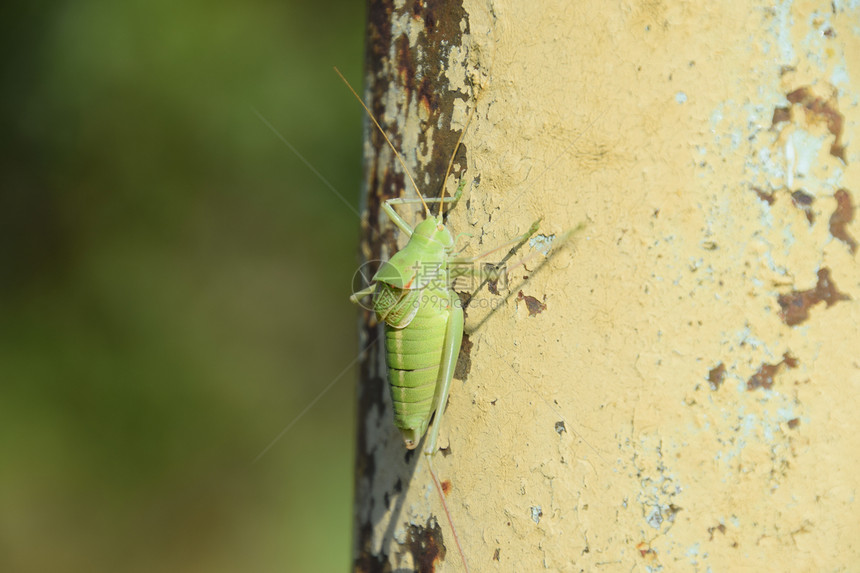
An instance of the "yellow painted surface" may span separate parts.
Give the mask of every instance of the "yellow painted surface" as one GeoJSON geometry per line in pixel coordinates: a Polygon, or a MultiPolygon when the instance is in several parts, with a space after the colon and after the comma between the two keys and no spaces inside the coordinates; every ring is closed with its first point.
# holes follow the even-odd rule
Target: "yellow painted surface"
{"type": "MultiPolygon", "coordinates": [[[[441,434],[452,455],[436,455],[436,471],[453,485],[447,499],[472,571],[853,571],[860,562],[860,433],[860,266],[848,243],[830,234],[837,188],[847,190],[855,206],[860,200],[860,8],[826,2],[728,3],[476,2],[466,2],[471,34],[450,73],[452,86],[463,86],[463,72],[482,83],[477,113],[466,137],[470,178],[481,176],[449,219],[455,233],[473,233],[469,253],[505,242],[543,216],[540,234],[557,236],[584,221],[587,227],[519,289],[548,306],[534,317],[512,296],[471,335],[471,370],[465,382],[455,379],[441,434]],[[802,323],[790,326],[780,314],[779,296],[816,288],[819,269],[828,269],[835,291],[849,299],[817,303],[802,323]],[[844,161],[829,152],[836,137],[809,105],[789,103],[786,95],[804,87],[840,117],[844,161]],[[748,389],[748,381],[765,365],[776,365],[772,387],[748,389]],[[813,199],[808,214],[791,200],[798,189],[813,199]],[[726,370],[715,390],[707,377],[722,363],[726,370]],[[785,120],[773,124],[776,109],[785,108],[785,120]]],[[[431,514],[439,518],[448,551],[439,569],[456,572],[462,567],[422,459],[394,517],[377,515],[378,538],[398,566],[412,568],[412,556],[401,545],[407,523],[424,524],[431,514]]],[[[485,308],[502,300],[483,290],[468,313],[467,332],[481,320],[485,308]]],[[[857,218],[844,231],[860,241],[857,218]]]]}

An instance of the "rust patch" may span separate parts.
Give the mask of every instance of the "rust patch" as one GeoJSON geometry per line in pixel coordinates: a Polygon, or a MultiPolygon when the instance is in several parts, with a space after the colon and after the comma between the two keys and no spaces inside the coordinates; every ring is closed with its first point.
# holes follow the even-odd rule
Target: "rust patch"
{"type": "MultiPolygon", "coordinates": [[[[481,272],[482,284],[486,284],[489,292],[494,295],[500,296],[499,283],[502,282],[502,288],[507,288],[508,277],[507,276],[507,270],[503,263],[483,263],[481,267],[481,272]]],[[[515,246],[507,256],[502,260],[507,260],[507,257],[512,256],[519,246],[515,246]]]]}
{"type": "Polygon", "coordinates": [[[524,295],[523,291],[519,291],[516,302],[523,301],[527,307],[530,318],[542,312],[547,309],[547,305],[536,298],[529,295],[524,295]]]}
{"type": "Polygon", "coordinates": [[[405,34],[401,34],[394,42],[395,52],[395,62],[400,84],[403,86],[406,94],[406,102],[404,102],[408,107],[415,87],[415,65],[413,61],[408,38],[405,34]]]}
{"type": "Polygon", "coordinates": [[[648,543],[644,542],[637,543],[636,549],[640,552],[641,557],[648,562],[652,562],[656,561],[657,557],[656,552],[652,549],[648,543]]]}
{"type": "Polygon", "coordinates": [[[417,88],[419,105],[424,109],[426,116],[429,116],[434,108],[438,105],[438,95],[433,84],[426,76],[420,83],[417,88]]]}
{"type": "Polygon", "coordinates": [[[747,386],[748,392],[760,387],[770,389],[773,385],[773,378],[778,371],[783,362],[779,363],[774,365],[767,364],[763,364],[760,368],[747,382],[747,386]]]}
{"type": "Polygon", "coordinates": [[[772,127],[776,127],[779,123],[784,122],[789,122],[791,118],[790,111],[790,107],[775,107],[772,118],[772,127]]]}
{"type": "Polygon", "coordinates": [[[787,352],[783,356],[783,360],[776,364],[762,364],[758,371],[747,381],[747,390],[752,391],[760,387],[768,390],[772,388],[775,376],[783,365],[791,369],[797,367],[797,359],[787,352]]]}
{"type": "Polygon", "coordinates": [[[721,361],[717,366],[709,371],[708,379],[711,389],[715,391],[719,389],[725,379],[726,367],[721,361]]]}
{"type": "Polygon", "coordinates": [[[830,277],[830,270],[826,267],[818,270],[818,280],[815,288],[803,291],[794,291],[778,296],[778,303],[781,308],[779,316],[788,326],[794,326],[803,322],[809,318],[809,308],[821,302],[825,302],[828,308],[839,301],[850,300],[849,296],[839,292],[830,277]]]}
{"type": "Polygon", "coordinates": [[[814,224],[814,214],[811,207],[814,200],[814,197],[810,195],[803,190],[797,190],[791,193],[793,205],[805,213],[807,219],[810,224],[814,224]]]}
{"type": "Polygon", "coordinates": [[[841,141],[844,119],[843,115],[839,112],[835,93],[828,99],[816,96],[810,86],[804,86],[785,95],[791,104],[801,104],[805,109],[808,120],[825,123],[829,132],[835,137],[830,149],[830,155],[838,158],[845,162],[844,152],[845,148],[841,141]]]}
{"type": "Polygon", "coordinates": [[[461,306],[464,311],[464,313],[467,317],[467,310],[470,303],[472,299],[472,295],[467,292],[458,291],[454,291],[457,293],[460,300],[461,306]]]}
{"type": "Polygon", "coordinates": [[[765,202],[769,205],[773,205],[775,200],[775,196],[774,192],[765,192],[764,190],[757,187],[753,187],[752,190],[755,192],[759,199],[765,202]]]}
{"type": "Polygon", "coordinates": [[[471,356],[470,356],[473,345],[468,334],[464,334],[462,340],[460,351],[458,355],[457,362],[453,376],[456,379],[465,381],[470,373],[471,365],[471,356]]]}
{"type": "Polygon", "coordinates": [[[798,427],[800,423],[800,422],[799,418],[794,418],[790,420],[787,423],[789,429],[794,429],[798,427]]]}
{"type": "Polygon", "coordinates": [[[448,496],[452,488],[452,484],[450,480],[444,480],[442,481],[441,482],[441,488],[443,492],[446,497],[448,496]]]}
{"type": "Polygon", "coordinates": [[[435,520],[428,518],[425,526],[413,525],[408,525],[406,546],[413,558],[415,570],[421,573],[435,573],[437,562],[444,561],[446,553],[441,528],[435,520]]]}
{"type": "Polygon", "coordinates": [[[846,226],[852,222],[854,218],[854,208],[851,195],[845,188],[841,188],[833,195],[837,203],[836,208],[829,221],[829,230],[832,236],[846,244],[853,255],[856,251],[857,247],[857,241],[847,233],[846,226]]]}

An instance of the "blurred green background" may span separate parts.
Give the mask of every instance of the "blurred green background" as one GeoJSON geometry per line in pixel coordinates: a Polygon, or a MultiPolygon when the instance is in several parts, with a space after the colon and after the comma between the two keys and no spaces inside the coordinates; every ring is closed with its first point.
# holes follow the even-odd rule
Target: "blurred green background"
{"type": "Polygon", "coordinates": [[[148,1],[79,0],[72,2],[36,1],[1,11],[2,83],[0,187],[0,572],[88,571],[342,571],[350,567],[355,371],[357,311],[347,300],[357,258],[358,218],[255,116],[255,108],[357,208],[360,179],[361,109],[330,68],[335,64],[361,89],[365,11],[364,3],[148,1]],[[344,369],[347,373],[255,464],[254,459],[344,369]]]}

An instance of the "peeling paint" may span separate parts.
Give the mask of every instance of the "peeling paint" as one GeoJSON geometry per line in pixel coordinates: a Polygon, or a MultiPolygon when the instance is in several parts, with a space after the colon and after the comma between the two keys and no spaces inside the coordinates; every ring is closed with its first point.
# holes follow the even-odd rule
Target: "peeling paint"
{"type": "Polygon", "coordinates": [[[423,526],[414,524],[408,525],[407,531],[406,547],[411,554],[414,571],[421,573],[432,573],[436,571],[437,565],[445,560],[446,553],[441,529],[438,523],[428,520],[423,526]]]}
{"type": "Polygon", "coordinates": [[[718,390],[722,384],[725,378],[726,367],[723,363],[719,363],[717,366],[710,370],[708,377],[709,384],[712,390],[718,390]]]}
{"type": "Polygon", "coordinates": [[[547,256],[552,247],[553,243],[555,239],[555,235],[551,235],[537,234],[529,240],[529,245],[531,247],[545,256],[547,256]]]}
{"type": "Polygon", "coordinates": [[[763,364],[747,382],[747,390],[751,391],[760,388],[770,390],[774,384],[774,378],[783,366],[792,369],[797,367],[797,360],[787,352],[784,355],[783,360],[775,364],[763,364]]]}
{"type": "Polygon", "coordinates": [[[836,203],[836,207],[829,221],[829,229],[832,236],[846,244],[852,254],[856,253],[857,247],[857,242],[847,229],[853,221],[855,209],[851,194],[847,189],[842,188],[837,190],[834,196],[836,203]]]}
{"type": "Polygon", "coordinates": [[[519,302],[524,302],[530,317],[533,317],[547,309],[547,305],[531,295],[526,295],[521,291],[519,291],[516,301],[519,302]]]}
{"type": "Polygon", "coordinates": [[[827,309],[840,301],[852,300],[847,294],[841,293],[831,279],[829,269],[824,268],[818,271],[818,279],[815,288],[801,291],[793,291],[789,293],[779,295],[778,303],[781,308],[780,317],[788,326],[795,326],[809,319],[809,309],[821,302],[825,302],[827,309]]]}

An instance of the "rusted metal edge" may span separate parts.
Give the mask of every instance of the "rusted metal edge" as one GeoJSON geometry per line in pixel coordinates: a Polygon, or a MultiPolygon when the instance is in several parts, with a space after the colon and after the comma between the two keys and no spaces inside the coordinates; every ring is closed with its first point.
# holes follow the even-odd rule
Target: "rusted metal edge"
{"type": "MultiPolygon", "coordinates": [[[[461,47],[463,35],[469,33],[467,16],[460,2],[409,0],[399,9],[392,0],[369,0],[368,9],[364,98],[380,124],[403,157],[425,197],[439,196],[448,160],[461,132],[450,127],[455,101],[464,98],[463,94],[451,91],[446,71],[453,49],[461,47]]],[[[387,504],[403,485],[399,479],[383,499],[374,499],[372,485],[381,465],[403,460],[385,460],[369,439],[364,418],[372,411],[382,411],[391,424],[391,414],[385,398],[387,392],[382,340],[377,340],[381,332],[370,311],[364,311],[360,341],[364,349],[376,341],[361,361],[358,391],[357,442],[356,450],[353,563],[356,572],[386,572],[394,570],[385,548],[373,547],[375,504],[387,504]]],[[[384,200],[401,196],[414,196],[414,191],[384,139],[370,121],[364,123],[364,177],[363,184],[364,210],[361,231],[361,257],[366,261],[385,260],[397,250],[395,230],[380,209],[384,200]]],[[[442,543],[441,534],[429,525],[420,531],[437,532],[424,541],[414,539],[420,529],[410,528],[410,541],[403,550],[442,543]]],[[[436,560],[423,555],[413,555],[413,562],[420,571],[434,571],[436,560]]],[[[458,152],[458,165],[466,166],[464,145],[458,152]]],[[[443,545],[434,554],[444,559],[445,549],[443,545]]]]}

